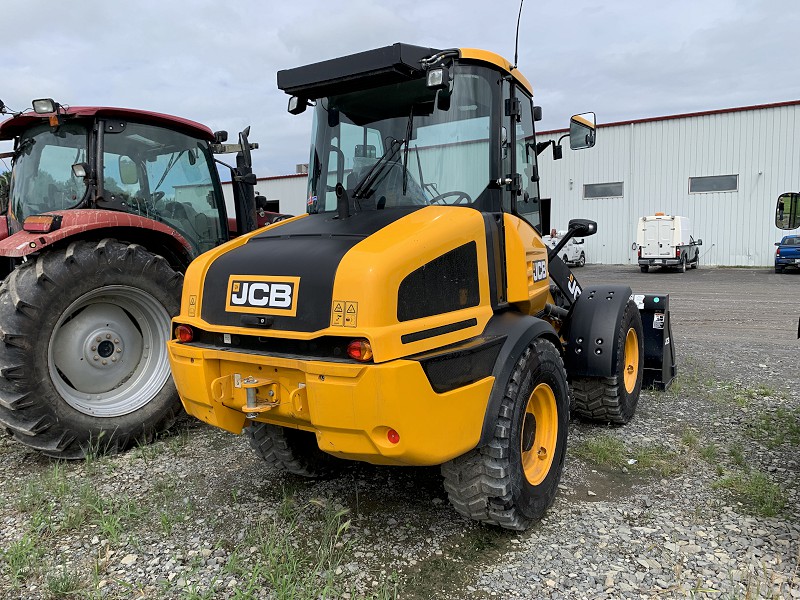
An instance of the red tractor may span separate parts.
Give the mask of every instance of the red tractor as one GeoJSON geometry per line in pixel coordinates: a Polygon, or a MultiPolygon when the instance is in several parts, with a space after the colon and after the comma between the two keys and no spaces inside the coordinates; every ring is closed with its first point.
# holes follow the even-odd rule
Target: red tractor
{"type": "Polygon", "coordinates": [[[275,216],[264,212],[263,198],[255,198],[250,155],[249,128],[242,132],[236,145],[225,144],[228,135],[187,119],[139,110],[102,107],[64,107],[49,99],[34,100],[32,112],[9,113],[0,101],[0,112],[12,115],[0,125],[0,140],[14,140],[14,151],[0,156],[13,159],[7,202],[0,217],[0,265],[5,279],[0,287],[0,424],[17,440],[52,457],[75,459],[92,452],[121,450],[151,439],[174,423],[181,406],[170,372],[165,342],[170,338],[170,318],[179,312],[183,272],[196,256],[275,216]],[[231,166],[236,212],[235,218],[228,219],[214,153],[236,152],[236,167],[231,166]]]}

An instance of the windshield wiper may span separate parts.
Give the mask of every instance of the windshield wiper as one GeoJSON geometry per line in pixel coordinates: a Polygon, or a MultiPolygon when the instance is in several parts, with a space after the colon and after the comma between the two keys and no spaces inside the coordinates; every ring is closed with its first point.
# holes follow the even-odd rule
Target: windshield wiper
{"type": "MultiPolygon", "coordinates": [[[[406,196],[408,175],[407,163],[410,140],[413,132],[413,110],[414,106],[412,105],[410,110],[405,139],[404,144],[403,170],[402,189],[403,196],[406,196]]],[[[419,159],[418,153],[417,158],[419,159]]]]}
{"type": "Polygon", "coordinates": [[[385,169],[387,164],[395,157],[402,147],[402,142],[393,138],[389,146],[384,153],[361,179],[355,187],[353,191],[353,196],[355,199],[366,198],[370,192],[372,187],[377,181],[379,177],[385,169]]]}

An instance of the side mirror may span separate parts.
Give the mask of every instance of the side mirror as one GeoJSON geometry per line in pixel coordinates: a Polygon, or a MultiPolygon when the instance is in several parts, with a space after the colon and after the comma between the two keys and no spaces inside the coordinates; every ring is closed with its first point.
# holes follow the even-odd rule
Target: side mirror
{"type": "Polygon", "coordinates": [[[775,242],[774,245],[776,246],[780,246],[780,242],[775,242]]]}
{"type": "Polygon", "coordinates": [[[287,110],[290,114],[297,115],[303,113],[306,109],[308,105],[308,101],[297,96],[293,96],[289,98],[287,110]]]}
{"type": "Polygon", "coordinates": [[[595,122],[596,118],[594,112],[588,112],[572,116],[570,123],[570,129],[569,133],[570,139],[570,148],[574,150],[581,149],[590,148],[595,145],[595,131],[596,127],[595,122]]]}
{"type": "Polygon", "coordinates": [[[586,219],[573,219],[569,221],[568,228],[569,230],[574,231],[572,237],[587,237],[593,235],[597,232],[597,226],[596,222],[586,219]]]}
{"type": "Polygon", "coordinates": [[[125,156],[120,156],[118,163],[118,168],[120,175],[121,182],[126,185],[134,185],[138,183],[138,174],[136,164],[129,158],[125,156]]]}
{"type": "Polygon", "coordinates": [[[790,192],[779,195],[776,205],[775,224],[777,228],[784,230],[790,230],[800,227],[800,193],[794,192],[790,192]]]}
{"type": "Polygon", "coordinates": [[[699,240],[696,240],[695,244],[699,246],[703,245],[702,239],[697,239],[699,240]]]}

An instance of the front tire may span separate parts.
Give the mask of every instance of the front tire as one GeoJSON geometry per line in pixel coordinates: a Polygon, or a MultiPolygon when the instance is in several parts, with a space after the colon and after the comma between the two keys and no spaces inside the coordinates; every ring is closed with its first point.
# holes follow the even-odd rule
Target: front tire
{"type": "Polygon", "coordinates": [[[309,478],[325,478],[333,476],[341,469],[342,461],[319,449],[315,435],[310,432],[254,421],[245,431],[251,447],[260,458],[277,469],[299,476],[309,478]]]}
{"type": "Polygon", "coordinates": [[[554,500],[565,457],[569,412],[569,391],[562,359],[552,342],[538,338],[525,351],[518,361],[507,385],[499,411],[493,439],[487,445],[475,449],[442,465],[441,469],[450,502],[458,513],[475,520],[513,530],[524,530],[535,520],[539,520],[554,500]]]}
{"type": "Polygon", "coordinates": [[[0,423],[19,441],[52,457],[71,459],[84,458],[88,452],[123,451],[138,442],[147,442],[173,424],[180,411],[180,402],[170,374],[166,345],[170,335],[170,318],[179,311],[182,275],[173,270],[165,260],[137,245],[105,240],[98,242],[75,241],[66,248],[45,253],[14,270],[0,288],[0,366],[0,423]]]}
{"type": "Polygon", "coordinates": [[[585,266],[586,261],[584,252],[581,252],[580,256],[578,260],[577,265],[579,267],[581,267],[585,266]]]}
{"type": "Polygon", "coordinates": [[[572,381],[573,409],[577,416],[593,421],[620,424],[628,423],[634,415],[640,394],[643,374],[643,331],[641,317],[635,303],[629,300],[618,325],[616,336],[616,355],[617,367],[613,376],[604,378],[576,378],[572,381]]]}

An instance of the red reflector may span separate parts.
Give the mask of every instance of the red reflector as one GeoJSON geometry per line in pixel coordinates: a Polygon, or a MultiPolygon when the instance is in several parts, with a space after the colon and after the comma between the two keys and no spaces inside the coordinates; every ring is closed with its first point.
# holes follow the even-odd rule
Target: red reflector
{"type": "Polygon", "coordinates": [[[372,360],[373,354],[370,343],[364,339],[358,339],[350,342],[347,348],[347,352],[350,357],[356,360],[363,361],[372,360]]]}
{"type": "Polygon", "coordinates": [[[177,340],[183,343],[191,342],[193,339],[193,330],[189,327],[185,325],[178,325],[175,329],[175,336],[177,340]]]}
{"type": "Polygon", "coordinates": [[[34,215],[26,218],[23,224],[23,230],[35,233],[47,233],[59,229],[63,217],[59,215],[34,215]]]}
{"type": "Polygon", "coordinates": [[[400,439],[399,433],[395,430],[390,428],[387,432],[387,438],[390,443],[395,444],[399,443],[400,439]]]}

